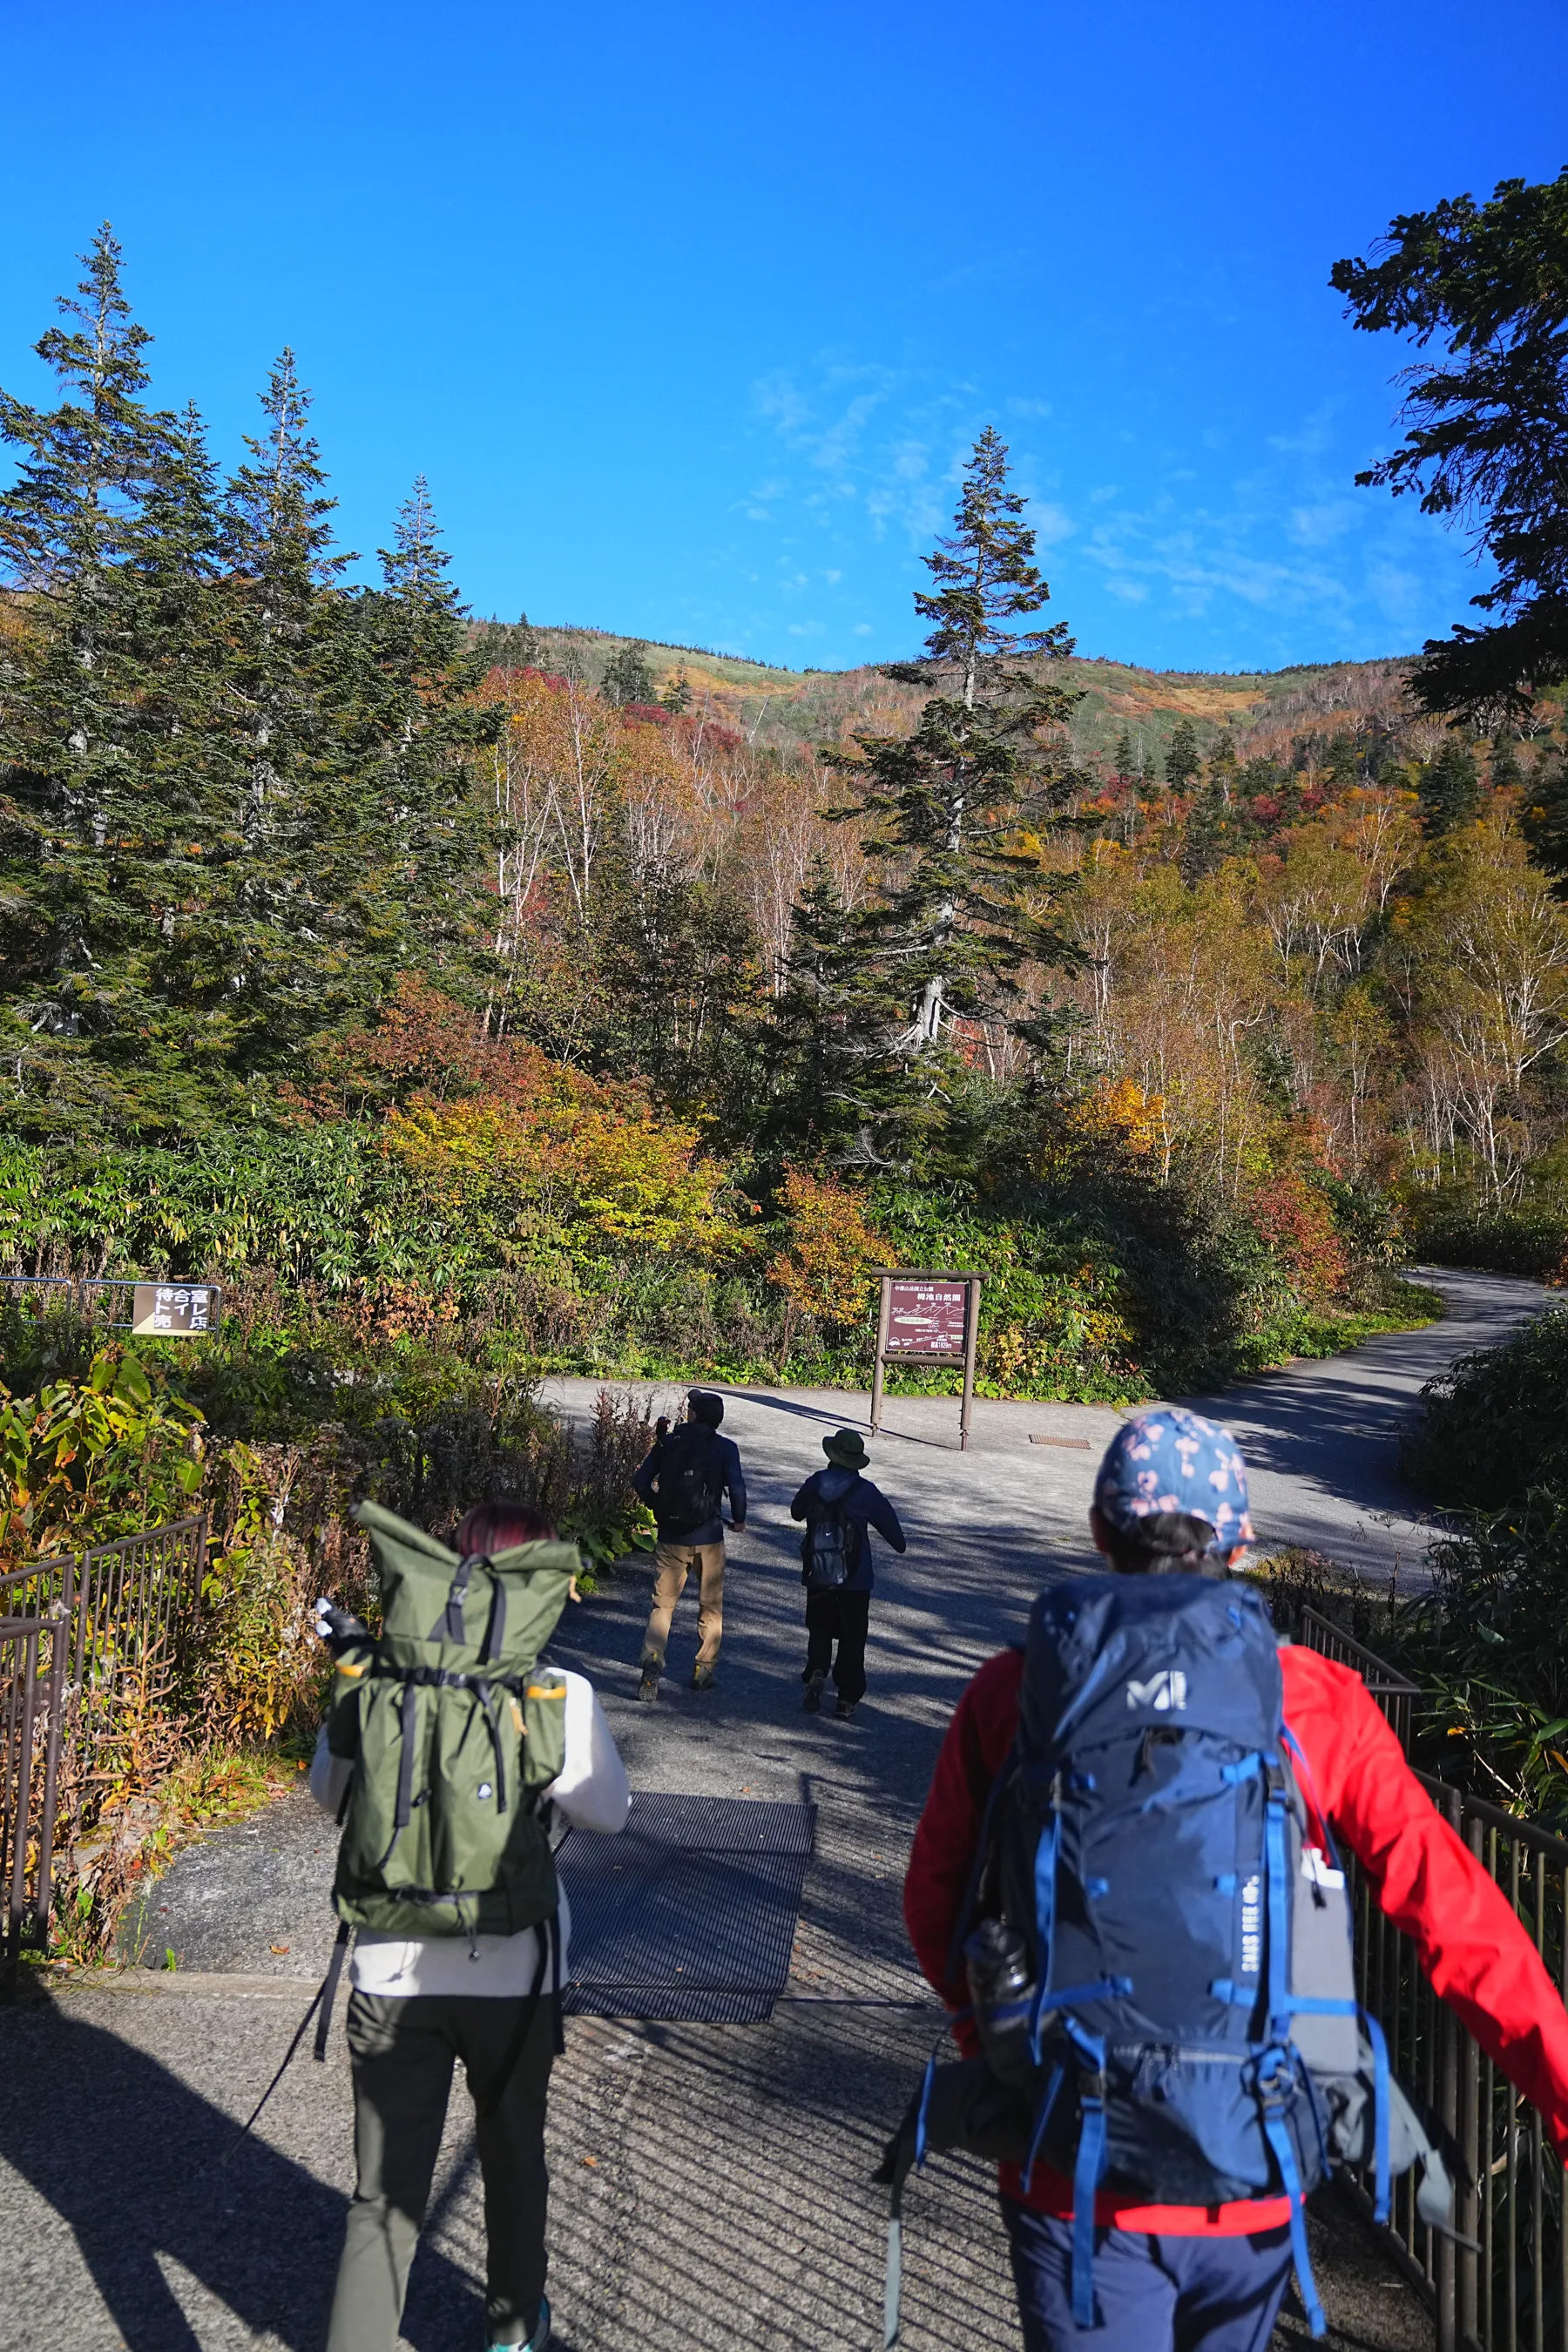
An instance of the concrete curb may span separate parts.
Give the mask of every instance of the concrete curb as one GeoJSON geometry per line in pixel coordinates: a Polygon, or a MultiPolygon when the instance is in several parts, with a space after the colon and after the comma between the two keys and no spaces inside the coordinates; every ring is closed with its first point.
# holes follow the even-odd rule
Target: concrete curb
{"type": "Polygon", "coordinates": [[[35,1980],[40,1989],[141,1994],[196,1993],[249,1999],[279,2000],[296,2003],[316,1990],[316,1979],[300,1977],[247,1974],[236,1972],[73,1967],[39,1969],[35,1980]]]}

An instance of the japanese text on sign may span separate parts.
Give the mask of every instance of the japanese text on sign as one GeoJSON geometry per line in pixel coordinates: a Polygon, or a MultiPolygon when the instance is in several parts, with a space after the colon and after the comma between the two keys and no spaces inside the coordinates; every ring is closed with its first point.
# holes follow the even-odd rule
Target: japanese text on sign
{"type": "Polygon", "coordinates": [[[138,1283],[134,1290],[133,1329],[137,1334],[177,1336],[206,1333],[216,1325],[219,1291],[216,1286],[165,1285],[138,1283]]]}
{"type": "Polygon", "coordinates": [[[946,1282],[893,1281],[889,1286],[889,1308],[884,1353],[890,1356],[962,1359],[964,1355],[967,1310],[967,1284],[946,1282]]]}

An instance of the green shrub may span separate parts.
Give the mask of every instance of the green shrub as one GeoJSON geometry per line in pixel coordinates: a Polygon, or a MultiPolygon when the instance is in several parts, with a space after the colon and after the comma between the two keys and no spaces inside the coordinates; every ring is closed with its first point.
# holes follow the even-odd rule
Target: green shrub
{"type": "Polygon", "coordinates": [[[1552,1486],[1568,1495],[1568,1307],[1542,1313],[1503,1344],[1462,1357],[1423,1391],[1423,1421],[1404,1446],[1406,1470],[1437,1502],[1489,1511],[1520,1500],[1535,1486],[1552,1486]]]}
{"type": "Polygon", "coordinates": [[[1511,1212],[1479,1213],[1446,1204],[1424,1213],[1417,1204],[1410,1212],[1408,1231],[1411,1252],[1436,1264],[1469,1267],[1543,1281],[1554,1280],[1568,1256],[1568,1217],[1545,1206],[1511,1212]]]}
{"type": "Polygon", "coordinates": [[[1568,1488],[1533,1489],[1510,1510],[1476,1514],[1432,1546],[1433,1589],[1397,1611],[1388,1648],[1394,1663],[1424,1685],[1427,1695],[1419,1728],[1421,1759],[1430,1769],[1556,1828],[1568,1823],[1568,1648],[1562,1633],[1568,1615],[1568,1488]]]}

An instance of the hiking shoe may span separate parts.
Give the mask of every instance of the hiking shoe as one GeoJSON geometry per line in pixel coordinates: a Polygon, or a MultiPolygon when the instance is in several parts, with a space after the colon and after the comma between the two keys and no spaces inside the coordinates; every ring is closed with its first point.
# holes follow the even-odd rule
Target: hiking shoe
{"type": "Polygon", "coordinates": [[[805,1711],[815,1714],[819,1711],[826,1678],[825,1674],[819,1672],[812,1674],[807,1681],[803,1704],[805,1711]]]}
{"type": "Polygon", "coordinates": [[[846,1699],[841,1696],[837,1699],[835,1710],[836,1719],[847,1721],[855,1717],[857,1702],[846,1699]]]}
{"type": "Polygon", "coordinates": [[[550,2306],[547,2299],[542,2299],[539,2320],[532,2334],[525,2339],[518,2338],[503,2339],[492,2346],[491,2352],[545,2352],[552,2340],[552,2322],[550,2306]]]}
{"type": "Polygon", "coordinates": [[[710,1665],[699,1665],[694,1668],[691,1680],[691,1687],[695,1690],[703,1690],[713,1686],[716,1679],[716,1669],[710,1665]]]}
{"type": "Polygon", "coordinates": [[[660,1669],[656,1665],[644,1665],[637,1696],[640,1702],[650,1703],[657,1699],[660,1677],[660,1669]]]}

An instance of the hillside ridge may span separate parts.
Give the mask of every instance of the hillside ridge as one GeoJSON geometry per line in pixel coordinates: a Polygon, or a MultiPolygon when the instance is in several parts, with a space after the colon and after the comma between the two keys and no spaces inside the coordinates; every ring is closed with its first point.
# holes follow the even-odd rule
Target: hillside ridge
{"type": "MultiPolygon", "coordinates": [[[[1074,755],[1091,763],[1106,763],[1123,732],[1131,741],[1136,766],[1157,770],[1178,722],[1189,721],[1205,749],[1226,727],[1247,753],[1269,753],[1295,733],[1353,731],[1372,722],[1386,731],[1411,724],[1402,686],[1413,655],[1354,662],[1308,662],[1272,671],[1158,670],[1103,655],[1070,656],[1055,673],[1083,695],[1069,727],[1074,755]]],[[[474,640],[505,667],[531,660],[549,669],[574,661],[595,685],[625,647],[639,646],[660,694],[682,674],[694,698],[752,742],[785,750],[848,740],[858,730],[899,731],[910,723],[922,698],[921,689],[894,684],[876,663],[842,670],[792,669],[735,655],[580,625],[532,624],[475,624],[474,640]]]]}

